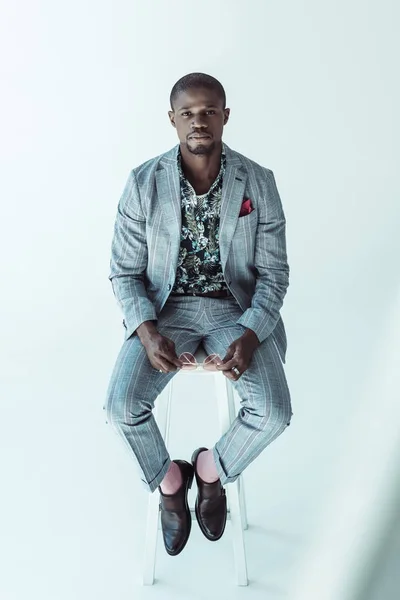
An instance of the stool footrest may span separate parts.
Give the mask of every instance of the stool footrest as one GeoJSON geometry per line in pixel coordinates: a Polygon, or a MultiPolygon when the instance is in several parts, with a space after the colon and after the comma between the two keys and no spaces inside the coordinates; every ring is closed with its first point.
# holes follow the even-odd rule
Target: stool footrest
{"type": "MultiPolygon", "coordinates": [[[[190,509],[191,517],[192,521],[196,521],[197,520],[194,507],[190,509]]],[[[227,520],[231,520],[231,512],[229,508],[228,507],[227,514],[227,520]]],[[[158,529],[161,529],[161,523],[159,520],[158,529]]],[[[245,528],[247,529],[247,525],[245,528]]]]}

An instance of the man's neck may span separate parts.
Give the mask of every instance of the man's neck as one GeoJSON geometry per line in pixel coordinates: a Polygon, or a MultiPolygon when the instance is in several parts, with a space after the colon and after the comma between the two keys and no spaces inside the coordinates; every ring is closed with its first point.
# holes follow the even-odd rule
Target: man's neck
{"type": "Polygon", "coordinates": [[[180,146],[182,168],[186,177],[191,181],[199,182],[203,181],[212,183],[216,178],[220,170],[222,147],[222,143],[219,143],[210,155],[197,155],[190,152],[184,144],[180,146]]]}

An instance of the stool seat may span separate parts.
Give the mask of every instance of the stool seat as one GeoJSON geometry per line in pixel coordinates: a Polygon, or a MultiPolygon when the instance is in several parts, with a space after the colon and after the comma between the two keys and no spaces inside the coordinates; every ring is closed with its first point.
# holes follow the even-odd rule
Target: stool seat
{"type": "MultiPolygon", "coordinates": [[[[158,426],[168,448],[171,409],[174,378],[184,373],[186,377],[196,374],[204,374],[214,378],[217,401],[219,428],[220,435],[224,434],[230,427],[236,416],[233,384],[219,371],[213,371],[200,368],[191,370],[181,370],[170,381],[166,387],[167,394],[162,394],[156,399],[154,413],[158,426]]],[[[247,528],[247,518],[243,482],[243,477],[241,474],[235,481],[226,485],[228,517],[232,527],[232,540],[236,570],[236,581],[238,585],[244,586],[248,585],[247,568],[243,530],[247,528]]],[[[146,538],[144,557],[143,584],[151,586],[154,582],[155,562],[158,532],[161,527],[160,518],[159,495],[157,491],[150,495],[148,503],[146,538]]],[[[200,344],[194,355],[197,362],[202,364],[208,355],[203,345],[200,344]]],[[[192,520],[196,517],[191,507],[192,520]]]]}

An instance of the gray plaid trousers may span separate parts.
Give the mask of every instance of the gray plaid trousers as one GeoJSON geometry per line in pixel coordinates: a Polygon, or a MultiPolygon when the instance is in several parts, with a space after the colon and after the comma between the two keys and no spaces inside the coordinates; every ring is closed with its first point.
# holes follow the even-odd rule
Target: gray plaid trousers
{"type": "MultiPolygon", "coordinates": [[[[281,434],[289,424],[292,416],[291,399],[282,361],[274,340],[270,334],[255,351],[249,368],[237,382],[232,382],[241,399],[240,410],[230,428],[215,444],[213,452],[222,485],[234,481],[241,473],[260,453],[267,446],[281,434]]],[[[107,420],[127,445],[138,466],[143,484],[152,492],[159,486],[167,471],[171,460],[153,415],[152,410],[157,397],[176,373],[161,373],[152,367],[142,344],[137,336],[133,335],[124,341],[111,376],[104,408],[107,414],[107,420]]],[[[246,328],[237,322],[243,312],[234,297],[220,298],[211,298],[195,296],[170,296],[159,314],[157,328],[159,332],[175,342],[177,356],[186,351],[194,354],[201,341],[209,354],[216,353],[223,358],[229,345],[243,334],[246,328]]]]}

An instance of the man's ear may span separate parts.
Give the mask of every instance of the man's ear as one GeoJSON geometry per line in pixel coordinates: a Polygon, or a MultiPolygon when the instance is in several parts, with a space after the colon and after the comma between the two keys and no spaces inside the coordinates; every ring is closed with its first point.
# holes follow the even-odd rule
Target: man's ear
{"type": "Polygon", "coordinates": [[[228,108],[224,109],[224,124],[225,126],[228,122],[230,114],[230,110],[231,109],[228,108]]]}
{"type": "Polygon", "coordinates": [[[168,111],[168,115],[171,123],[174,128],[176,128],[175,119],[175,115],[174,111],[168,111]]]}

